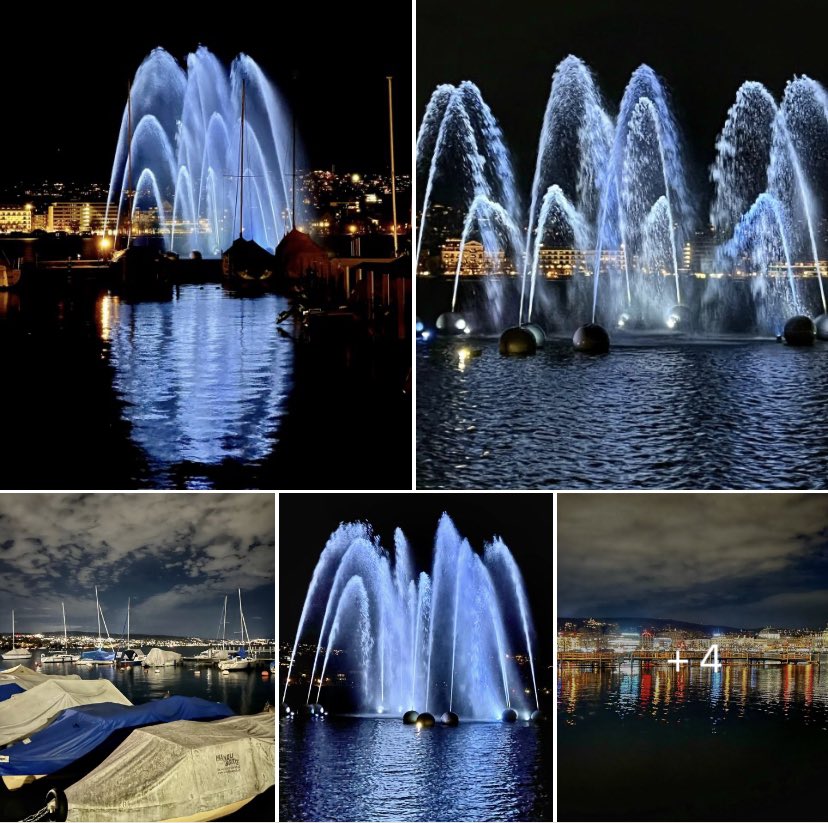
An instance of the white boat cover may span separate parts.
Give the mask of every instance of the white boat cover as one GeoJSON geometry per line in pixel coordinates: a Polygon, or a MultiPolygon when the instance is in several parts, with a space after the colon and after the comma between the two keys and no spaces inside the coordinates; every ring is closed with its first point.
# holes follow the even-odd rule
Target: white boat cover
{"type": "Polygon", "coordinates": [[[137,821],[212,820],[219,816],[210,814],[241,804],[275,784],[275,713],[265,712],[250,716],[237,716],[210,722],[177,721],[136,730],[98,767],[66,790],[69,821],[137,821]]]}
{"type": "Polygon", "coordinates": [[[82,705],[106,702],[133,705],[109,680],[60,680],[49,678],[47,682],[36,685],[26,691],[19,693],[0,703],[0,746],[21,740],[47,725],[64,709],[82,705]]]}
{"type": "Polygon", "coordinates": [[[143,663],[147,667],[156,666],[172,665],[181,661],[182,655],[178,653],[171,651],[153,647],[147,655],[143,663]]]}
{"type": "Polygon", "coordinates": [[[9,684],[17,684],[21,689],[27,690],[41,683],[53,680],[81,680],[78,674],[62,675],[47,675],[22,665],[18,665],[8,669],[0,670],[0,685],[9,684]]]}

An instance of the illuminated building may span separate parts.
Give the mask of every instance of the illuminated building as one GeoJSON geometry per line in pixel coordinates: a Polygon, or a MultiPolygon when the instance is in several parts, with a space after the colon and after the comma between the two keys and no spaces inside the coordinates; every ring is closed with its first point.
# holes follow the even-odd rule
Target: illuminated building
{"type": "Polygon", "coordinates": [[[32,228],[32,220],[33,208],[31,204],[24,205],[0,205],[0,232],[29,232],[32,228]]]}
{"type": "MultiPolygon", "coordinates": [[[[491,255],[486,253],[481,242],[474,240],[466,242],[463,251],[462,266],[459,273],[463,276],[472,276],[493,273],[502,273],[506,261],[505,254],[501,249],[491,255]]],[[[447,274],[455,275],[460,255],[460,239],[448,239],[441,248],[441,259],[444,270],[447,274]]]]}
{"type": "MultiPolygon", "coordinates": [[[[73,233],[103,231],[107,202],[95,202],[66,201],[52,203],[48,208],[47,231],[63,231],[73,233]]],[[[114,223],[114,214],[110,217],[114,223]]]]}

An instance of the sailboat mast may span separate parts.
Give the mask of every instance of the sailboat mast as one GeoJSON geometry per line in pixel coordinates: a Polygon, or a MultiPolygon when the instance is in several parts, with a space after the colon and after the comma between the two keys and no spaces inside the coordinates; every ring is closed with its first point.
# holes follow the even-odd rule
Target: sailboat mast
{"type": "Polygon", "coordinates": [[[245,120],[245,105],[246,81],[242,80],[241,122],[240,131],[240,167],[239,171],[240,181],[240,226],[239,238],[243,238],[243,212],[244,190],[244,142],[245,120]]]}
{"type": "Polygon", "coordinates": [[[128,604],[127,627],[127,648],[131,647],[130,646],[130,610],[131,598],[128,598],[128,604]]]}
{"type": "Polygon", "coordinates": [[[98,647],[101,648],[102,646],[101,636],[100,629],[100,609],[98,595],[98,590],[96,585],[95,589],[96,599],[96,607],[98,627],[98,647]]]}
{"type": "Polygon", "coordinates": [[[223,625],[222,644],[222,649],[226,648],[226,625],[227,603],[227,596],[225,596],[224,607],[223,625]]]}
{"type": "Polygon", "coordinates": [[[244,620],[242,608],[241,593],[239,587],[238,591],[240,612],[240,645],[244,645],[244,620]]]}
{"type": "Polygon", "coordinates": [[[65,605],[62,600],[62,611],[64,627],[64,632],[65,650],[68,651],[68,638],[66,622],[65,615],[65,605]]]}
{"type": "Polygon", "coordinates": [[[392,208],[394,256],[398,257],[397,217],[396,204],[396,190],[395,167],[393,114],[392,85],[392,77],[387,75],[388,93],[389,121],[390,155],[391,163],[392,208]]]}
{"type": "Polygon", "coordinates": [[[132,116],[131,93],[131,81],[128,84],[128,167],[127,190],[127,246],[131,235],[132,199],[132,116]]]}
{"type": "Polygon", "coordinates": [[[12,611],[12,647],[11,651],[15,651],[15,614],[13,609],[12,611]]]}

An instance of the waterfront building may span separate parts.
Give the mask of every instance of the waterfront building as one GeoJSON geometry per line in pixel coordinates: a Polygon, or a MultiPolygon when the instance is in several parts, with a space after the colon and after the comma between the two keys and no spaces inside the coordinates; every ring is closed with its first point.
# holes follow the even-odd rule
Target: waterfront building
{"type": "Polygon", "coordinates": [[[50,204],[48,209],[46,230],[52,232],[62,231],[71,233],[88,232],[98,232],[103,230],[107,204],[102,202],[63,201],[50,204]]]}
{"type": "Polygon", "coordinates": [[[30,232],[32,229],[32,223],[33,207],[31,204],[19,205],[4,205],[0,204],[0,232],[30,232]]]}

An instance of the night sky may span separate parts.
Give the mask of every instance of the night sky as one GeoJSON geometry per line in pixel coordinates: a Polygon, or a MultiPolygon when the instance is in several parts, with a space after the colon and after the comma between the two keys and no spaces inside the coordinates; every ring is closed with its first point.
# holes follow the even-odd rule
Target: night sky
{"type": "Polygon", "coordinates": [[[824,628],[828,622],[828,498],[818,494],[706,494],[564,494],[558,496],[558,612],[560,617],[650,617],[743,628],[768,626],[824,628]]]}
{"type": "Polygon", "coordinates": [[[274,494],[48,494],[0,494],[0,631],[11,631],[11,610],[15,609],[16,629],[23,632],[62,630],[61,600],[65,601],[68,629],[97,631],[94,588],[96,584],[111,637],[120,637],[125,622],[128,596],[132,598],[131,627],[134,634],[198,635],[216,637],[225,598],[228,594],[228,638],[238,637],[238,586],[242,589],[243,607],[250,637],[274,637],[275,505],[274,494]]]}
{"type": "Polygon", "coordinates": [[[586,0],[558,2],[497,2],[493,0],[417,0],[417,45],[416,118],[418,125],[433,88],[440,83],[476,82],[502,126],[506,140],[515,157],[524,200],[528,199],[542,120],[555,66],[569,53],[580,57],[596,72],[599,86],[614,115],[630,75],[642,62],[650,65],[668,85],[680,128],[688,139],[689,156],[696,183],[704,183],[714,155],[714,144],[739,85],[746,80],[761,81],[780,99],[785,83],[795,74],[806,74],[823,82],[828,81],[823,27],[816,23],[817,4],[793,0],[769,9],[745,0],[673,2],[662,0],[586,0]]]}
{"type": "Polygon", "coordinates": [[[298,130],[311,166],[326,168],[336,163],[337,170],[385,171],[390,168],[388,141],[386,74],[394,77],[397,172],[410,171],[411,97],[411,27],[393,28],[385,6],[363,2],[341,7],[308,3],[280,4],[257,13],[252,6],[228,7],[220,14],[196,6],[135,7],[128,12],[136,18],[132,26],[121,23],[125,15],[108,10],[49,11],[3,39],[3,59],[7,74],[3,89],[0,182],[51,179],[108,182],[129,81],[146,55],[157,46],[164,47],[184,65],[186,55],[203,43],[227,64],[242,50],[254,58],[286,97],[298,100],[298,130]],[[293,71],[299,72],[294,93],[293,71]]]}
{"type": "Polygon", "coordinates": [[[393,551],[394,528],[400,527],[410,543],[417,571],[431,572],[431,561],[438,522],[443,512],[450,514],[461,536],[468,538],[474,551],[482,555],[484,542],[499,534],[515,557],[524,579],[538,637],[551,648],[553,633],[553,558],[554,502],[552,494],[461,494],[400,494],[280,495],[279,522],[280,555],[279,564],[279,638],[293,640],[306,593],[316,564],[329,536],[341,522],[363,521],[371,524],[385,547],[393,551]]]}

